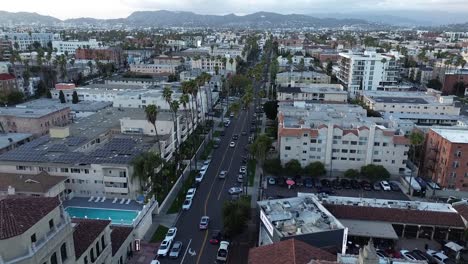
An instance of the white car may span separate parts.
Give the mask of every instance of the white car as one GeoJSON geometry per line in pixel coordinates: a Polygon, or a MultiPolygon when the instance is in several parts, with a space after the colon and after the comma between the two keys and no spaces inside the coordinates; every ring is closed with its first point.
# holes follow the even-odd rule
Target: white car
{"type": "Polygon", "coordinates": [[[219,248],[217,252],[216,260],[225,262],[227,261],[228,253],[228,248],[230,243],[226,241],[221,241],[220,244],[219,248]]]}
{"type": "Polygon", "coordinates": [[[247,171],[247,170],[246,166],[241,166],[239,170],[239,173],[245,174],[247,171]]]}
{"type": "Polygon", "coordinates": [[[189,210],[192,204],[192,199],[187,199],[183,202],[182,209],[185,210],[189,210]]]}
{"type": "Polygon", "coordinates": [[[175,227],[173,227],[169,229],[166,235],[165,239],[175,240],[174,239],[177,233],[177,228],[175,227]]]}
{"type": "Polygon", "coordinates": [[[193,199],[194,196],[196,192],[196,188],[192,188],[188,189],[186,196],[186,199],[191,199],[189,200],[193,199]]]}
{"type": "Polygon", "coordinates": [[[401,250],[400,252],[403,257],[408,260],[414,261],[417,260],[413,255],[411,255],[410,251],[406,250],[401,250]]]}
{"type": "Polygon", "coordinates": [[[387,181],[381,181],[380,184],[382,188],[382,190],[387,191],[391,191],[391,187],[387,181]]]}
{"type": "Polygon", "coordinates": [[[211,159],[206,159],[208,160],[205,160],[203,164],[208,166],[211,162],[211,159]]]}
{"type": "Polygon", "coordinates": [[[152,260],[150,264],[159,264],[161,263],[157,260],[152,260]]]}
{"type": "Polygon", "coordinates": [[[234,148],[235,146],[235,142],[233,141],[231,141],[229,147],[234,148]]]}
{"type": "Polygon", "coordinates": [[[205,174],[207,170],[209,165],[204,165],[199,169],[201,170],[199,170],[201,174],[205,174]]]}
{"type": "Polygon", "coordinates": [[[162,241],[158,250],[157,253],[158,256],[163,256],[163,257],[167,256],[168,253],[171,247],[172,242],[173,241],[169,239],[169,240],[166,239],[162,241]]]}
{"type": "Polygon", "coordinates": [[[446,262],[449,258],[445,255],[443,251],[438,252],[429,249],[429,250],[425,251],[429,254],[440,264],[445,264],[446,262]]]}
{"type": "Polygon", "coordinates": [[[227,175],[227,171],[223,171],[225,170],[221,171],[218,177],[221,179],[225,179],[227,175]]]}
{"type": "Polygon", "coordinates": [[[204,173],[200,173],[196,176],[195,181],[199,183],[203,180],[204,176],[204,173]]]}
{"type": "Polygon", "coordinates": [[[242,183],[244,178],[244,175],[243,174],[239,174],[237,180],[237,182],[242,183]]]}
{"type": "Polygon", "coordinates": [[[241,187],[231,187],[228,191],[229,194],[231,195],[243,193],[241,192],[243,191],[241,187]]]}

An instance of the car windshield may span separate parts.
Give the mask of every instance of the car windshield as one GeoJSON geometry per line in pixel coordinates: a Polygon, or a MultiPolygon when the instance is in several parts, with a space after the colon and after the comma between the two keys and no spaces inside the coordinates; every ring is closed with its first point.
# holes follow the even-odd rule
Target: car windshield
{"type": "Polygon", "coordinates": [[[227,251],[223,249],[220,249],[218,252],[218,256],[223,257],[225,257],[227,255],[227,251]]]}
{"type": "Polygon", "coordinates": [[[190,203],[190,200],[185,200],[184,203],[186,205],[190,203]]]}
{"type": "Polygon", "coordinates": [[[178,251],[178,249],[179,249],[181,245],[178,243],[177,243],[173,245],[172,250],[173,251],[178,251]]]}
{"type": "Polygon", "coordinates": [[[160,249],[166,249],[167,248],[167,244],[163,242],[160,247],[160,249]]]}

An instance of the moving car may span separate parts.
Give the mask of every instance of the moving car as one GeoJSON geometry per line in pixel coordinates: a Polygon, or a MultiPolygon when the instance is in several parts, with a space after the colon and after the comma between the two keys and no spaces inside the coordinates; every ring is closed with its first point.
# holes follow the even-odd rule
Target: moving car
{"type": "Polygon", "coordinates": [[[207,216],[202,216],[199,224],[199,228],[200,230],[204,230],[208,229],[209,221],[209,217],[207,216]]]}
{"type": "Polygon", "coordinates": [[[245,174],[247,171],[247,170],[246,166],[241,166],[239,170],[239,173],[245,174]]]}
{"type": "Polygon", "coordinates": [[[224,126],[227,127],[230,125],[230,120],[226,120],[225,122],[224,120],[224,126]]]}
{"type": "Polygon", "coordinates": [[[222,235],[221,231],[218,230],[214,230],[212,234],[211,239],[210,238],[209,243],[215,245],[219,244],[219,242],[223,239],[223,235],[222,235]]]}
{"type": "Polygon", "coordinates": [[[234,114],[232,112],[230,115],[230,118],[233,118],[234,116],[234,114]]]}
{"type": "Polygon", "coordinates": [[[235,146],[235,142],[233,141],[231,141],[229,147],[234,148],[235,146]]]}
{"type": "Polygon", "coordinates": [[[224,170],[220,172],[218,178],[221,179],[225,179],[227,175],[227,171],[224,171],[224,170]]]}
{"type": "Polygon", "coordinates": [[[183,245],[181,241],[175,241],[169,254],[170,259],[171,258],[175,258],[174,259],[178,258],[181,251],[182,251],[182,247],[183,245]]]}
{"type": "Polygon", "coordinates": [[[229,242],[225,241],[221,241],[220,244],[219,248],[217,252],[217,255],[216,260],[219,261],[225,262],[227,261],[228,253],[229,242]]]}
{"type": "Polygon", "coordinates": [[[175,227],[173,227],[169,229],[166,235],[165,239],[167,239],[174,240],[177,233],[177,228],[175,227]]]}
{"type": "Polygon", "coordinates": [[[382,190],[387,191],[391,191],[391,187],[387,181],[381,181],[380,184],[382,188],[382,190]]]}
{"type": "Polygon", "coordinates": [[[187,199],[183,202],[182,209],[185,210],[189,210],[191,207],[192,203],[192,199],[187,199]]]}
{"type": "Polygon", "coordinates": [[[241,192],[243,191],[241,187],[231,187],[228,191],[228,193],[232,195],[237,194],[243,193],[241,192]]]}
{"type": "Polygon", "coordinates": [[[196,192],[196,188],[192,188],[188,189],[186,196],[186,199],[193,199],[194,196],[196,192]]]}
{"type": "Polygon", "coordinates": [[[233,140],[238,140],[239,136],[238,134],[234,134],[232,137],[233,140]]]}
{"type": "Polygon", "coordinates": [[[157,252],[157,255],[161,257],[166,257],[170,249],[172,242],[172,240],[170,239],[164,239],[161,243],[159,248],[157,252]]]}

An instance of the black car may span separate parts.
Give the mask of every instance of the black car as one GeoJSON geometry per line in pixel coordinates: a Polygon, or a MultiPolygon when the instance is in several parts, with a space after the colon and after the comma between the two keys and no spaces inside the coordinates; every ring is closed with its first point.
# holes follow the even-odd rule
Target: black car
{"type": "Polygon", "coordinates": [[[246,131],[242,131],[241,134],[242,136],[246,136],[247,134],[247,132],[246,131]]]}
{"type": "Polygon", "coordinates": [[[318,189],[318,193],[323,193],[329,195],[335,194],[336,192],[332,189],[328,187],[322,187],[318,189]]]}
{"type": "Polygon", "coordinates": [[[367,191],[371,191],[372,189],[372,185],[367,181],[361,181],[360,184],[362,189],[367,191]]]}
{"type": "Polygon", "coordinates": [[[412,255],[419,260],[423,260],[427,262],[429,264],[436,264],[438,263],[435,258],[425,252],[424,252],[420,250],[416,249],[411,252],[412,255]]]}
{"type": "Polygon", "coordinates": [[[350,182],[352,189],[360,189],[361,187],[360,183],[356,180],[351,180],[350,182]]]}
{"type": "Polygon", "coordinates": [[[241,163],[244,164],[248,163],[247,162],[247,157],[243,156],[242,157],[241,163]]]}
{"type": "Polygon", "coordinates": [[[234,134],[232,137],[233,140],[237,140],[239,137],[239,135],[238,134],[234,134]]]}
{"type": "Polygon", "coordinates": [[[390,187],[392,191],[401,191],[400,187],[394,182],[389,182],[390,187]]]}
{"type": "Polygon", "coordinates": [[[352,187],[350,181],[347,179],[341,179],[340,183],[343,188],[346,189],[351,189],[352,187]]]}
{"type": "Polygon", "coordinates": [[[314,184],[313,185],[313,180],[310,178],[305,178],[303,181],[305,187],[308,188],[313,188],[314,184]]]}
{"type": "Polygon", "coordinates": [[[342,188],[340,181],[341,180],[336,179],[332,181],[332,185],[335,190],[341,190],[342,188]]]}
{"type": "Polygon", "coordinates": [[[331,187],[331,182],[327,179],[323,179],[320,181],[322,186],[325,187],[331,187]]]}

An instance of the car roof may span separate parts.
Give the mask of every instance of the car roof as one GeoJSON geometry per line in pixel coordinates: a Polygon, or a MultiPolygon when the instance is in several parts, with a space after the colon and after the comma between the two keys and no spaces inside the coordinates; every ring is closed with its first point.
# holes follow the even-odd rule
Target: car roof
{"type": "Polygon", "coordinates": [[[220,249],[227,249],[227,247],[228,247],[230,243],[226,241],[221,241],[220,244],[220,249]]]}

